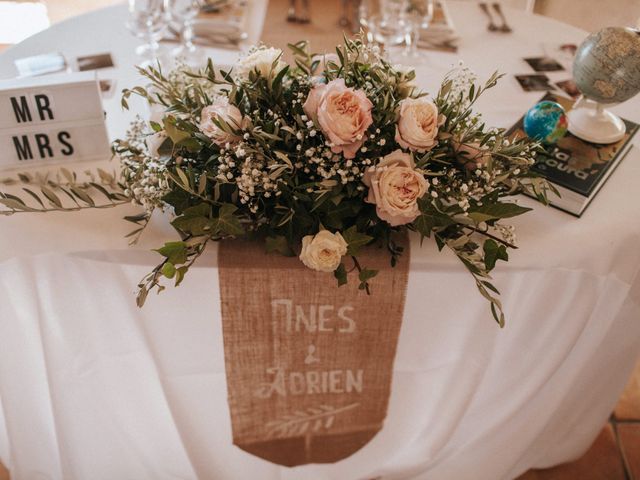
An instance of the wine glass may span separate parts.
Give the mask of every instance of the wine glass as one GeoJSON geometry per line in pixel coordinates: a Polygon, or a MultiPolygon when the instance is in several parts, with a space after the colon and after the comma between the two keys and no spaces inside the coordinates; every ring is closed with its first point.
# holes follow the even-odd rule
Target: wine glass
{"type": "Polygon", "coordinates": [[[405,47],[403,55],[411,59],[414,64],[423,60],[423,56],[418,49],[418,45],[422,31],[428,29],[433,18],[434,12],[434,0],[409,0],[407,8],[400,17],[400,22],[404,31],[405,47]]]}
{"type": "Polygon", "coordinates": [[[137,37],[146,40],[146,43],[136,48],[136,53],[141,56],[147,59],[145,63],[150,63],[154,61],[158,55],[159,47],[158,41],[162,36],[168,24],[164,6],[164,0],[128,0],[129,18],[126,25],[129,30],[137,37]]]}
{"type": "Polygon", "coordinates": [[[172,51],[172,54],[179,56],[188,64],[199,64],[203,59],[202,52],[194,45],[193,40],[194,35],[193,30],[193,25],[196,17],[204,4],[204,0],[164,0],[170,20],[180,25],[180,45],[172,51]]]}
{"type": "Polygon", "coordinates": [[[372,16],[371,21],[372,26],[375,31],[374,35],[378,41],[385,44],[387,49],[402,44],[404,40],[404,32],[402,26],[402,19],[409,5],[409,0],[381,0],[380,7],[380,14],[372,16]]]}

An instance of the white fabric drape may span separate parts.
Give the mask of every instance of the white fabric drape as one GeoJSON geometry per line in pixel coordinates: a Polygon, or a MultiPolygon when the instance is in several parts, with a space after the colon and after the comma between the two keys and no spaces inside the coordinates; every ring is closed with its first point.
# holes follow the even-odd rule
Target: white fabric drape
{"type": "Polygon", "coordinates": [[[0,390],[11,446],[10,462],[15,478],[32,478],[37,472],[53,479],[173,478],[198,479],[367,479],[381,475],[385,479],[509,479],[531,467],[542,467],[577,457],[588,447],[612,409],[631,369],[640,337],[640,281],[570,268],[504,268],[496,277],[510,318],[503,331],[493,324],[484,302],[465,272],[453,262],[438,261],[434,247],[414,245],[405,317],[396,362],[389,414],[383,430],[363,450],[336,465],[280,468],[233,447],[226,398],[215,252],[208,254],[205,267],[195,269],[182,287],[150,298],[144,309],[138,311],[132,300],[132,287],[147,270],[149,257],[119,251],[58,256],[52,255],[6,261],[0,270],[0,390]]]}

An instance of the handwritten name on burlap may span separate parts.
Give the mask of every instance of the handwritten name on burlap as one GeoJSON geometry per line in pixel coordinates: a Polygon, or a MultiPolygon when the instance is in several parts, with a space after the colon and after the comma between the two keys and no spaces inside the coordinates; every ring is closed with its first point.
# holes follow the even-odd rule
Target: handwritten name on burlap
{"type": "Polygon", "coordinates": [[[370,247],[362,251],[359,259],[363,265],[380,271],[372,282],[372,296],[358,289],[357,273],[350,274],[349,284],[339,288],[331,276],[307,269],[298,259],[266,254],[262,243],[229,240],[221,243],[218,258],[227,383],[234,444],[252,454],[280,465],[293,466],[311,463],[332,463],[350,456],[370,441],[382,427],[386,414],[391,385],[394,358],[403,314],[409,262],[408,241],[400,242],[406,249],[395,268],[390,267],[386,249],[370,247]]]}

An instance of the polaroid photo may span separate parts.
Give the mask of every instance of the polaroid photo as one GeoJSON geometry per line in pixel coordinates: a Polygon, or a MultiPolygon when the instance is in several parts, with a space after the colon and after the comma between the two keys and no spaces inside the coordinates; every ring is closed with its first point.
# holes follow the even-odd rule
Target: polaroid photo
{"type": "Polygon", "coordinates": [[[553,90],[553,86],[549,84],[549,79],[546,75],[540,74],[533,74],[529,75],[516,75],[515,77],[524,91],[544,91],[553,90]]]}
{"type": "Polygon", "coordinates": [[[543,57],[554,59],[563,66],[566,71],[571,71],[573,62],[577,49],[577,45],[572,43],[542,42],[543,57]]]}
{"type": "Polygon", "coordinates": [[[76,61],[78,71],[84,71],[95,70],[114,67],[114,63],[112,57],[110,53],[102,53],[104,54],[90,55],[86,56],[78,57],[76,61]]]}
{"type": "Polygon", "coordinates": [[[113,97],[115,92],[116,80],[106,79],[98,79],[98,83],[102,99],[107,99],[113,97]]]}
{"type": "Polygon", "coordinates": [[[566,55],[575,56],[578,47],[576,44],[568,43],[566,44],[562,44],[558,47],[560,51],[564,53],[566,55]]]}
{"type": "Polygon", "coordinates": [[[526,58],[524,59],[531,67],[534,71],[539,72],[548,72],[561,71],[565,69],[559,62],[552,58],[548,57],[533,57],[531,58],[526,58]]]}
{"type": "Polygon", "coordinates": [[[555,86],[556,86],[567,95],[573,99],[577,99],[581,94],[575,83],[572,79],[569,79],[558,82],[555,82],[555,86]]]}

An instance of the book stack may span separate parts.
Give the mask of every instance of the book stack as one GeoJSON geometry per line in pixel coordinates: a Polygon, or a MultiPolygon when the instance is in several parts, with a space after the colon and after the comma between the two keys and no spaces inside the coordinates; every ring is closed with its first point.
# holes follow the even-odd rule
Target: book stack
{"type": "MultiPolygon", "coordinates": [[[[578,217],[582,215],[592,200],[632,147],[631,140],[638,130],[639,125],[623,118],[626,128],[626,134],[621,140],[613,144],[602,145],[584,141],[569,133],[553,145],[545,147],[545,153],[538,155],[537,161],[532,170],[548,180],[560,192],[560,197],[552,193],[548,196],[551,205],[578,217]]],[[[556,102],[563,106],[566,111],[570,111],[576,101],[548,92],[540,101],[547,100],[556,102]]],[[[517,137],[526,136],[523,129],[523,116],[509,131],[510,135],[517,137]]]]}

